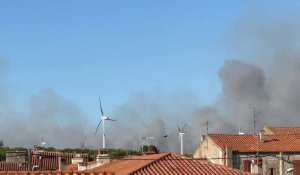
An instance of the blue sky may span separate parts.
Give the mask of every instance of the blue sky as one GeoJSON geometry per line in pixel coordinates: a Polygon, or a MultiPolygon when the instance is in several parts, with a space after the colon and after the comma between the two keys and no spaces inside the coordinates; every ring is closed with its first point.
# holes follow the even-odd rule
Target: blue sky
{"type": "MultiPolygon", "coordinates": [[[[98,96],[101,95],[106,111],[111,112],[118,106],[122,104],[132,95],[157,89],[161,89],[166,92],[171,92],[179,90],[190,90],[197,93],[202,103],[209,104],[214,102],[221,90],[221,86],[217,74],[225,59],[231,58],[221,44],[225,35],[247,7],[259,3],[254,1],[250,3],[245,1],[201,1],[197,0],[185,1],[154,1],[150,0],[120,1],[63,1],[59,0],[45,1],[23,1],[9,0],[0,2],[0,56],[7,60],[8,66],[5,77],[5,82],[18,105],[26,109],[25,103],[32,95],[37,93],[42,89],[53,89],[59,94],[68,100],[75,102],[89,118],[94,118],[98,113],[98,96]]],[[[289,0],[285,6],[293,6],[289,0]]],[[[281,3],[273,4],[273,6],[281,6],[281,3]]]]}

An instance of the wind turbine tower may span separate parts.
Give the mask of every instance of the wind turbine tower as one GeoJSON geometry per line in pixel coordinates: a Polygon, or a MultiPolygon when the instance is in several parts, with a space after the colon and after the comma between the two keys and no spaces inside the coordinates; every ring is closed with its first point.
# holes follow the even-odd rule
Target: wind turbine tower
{"type": "Polygon", "coordinates": [[[105,122],[106,120],[111,121],[117,121],[115,120],[114,120],[106,116],[105,116],[103,111],[100,97],[99,96],[99,100],[101,115],[101,119],[96,129],[95,134],[96,136],[96,134],[101,123],[102,123],[103,127],[102,140],[103,140],[102,144],[103,142],[103,149],[107,148],[106,147],[106,135],[105,126],[105,122]]]}
{"type": "Polygon", "coordinates": [[[179,133],[180,148],[180,154],[183,155],[183,137],[186,133],[185,131],[184,133],[184,128],[185,128],[187,124],[184,124],[184,125],[181,129],[177,123],[177,125],[179,133]]]}
{"type": "Polygon", "coordinates": [[[41,147],[44,148],[44,147],[46,143],[43,138],[43,134],[42,137],[41,147]]]}

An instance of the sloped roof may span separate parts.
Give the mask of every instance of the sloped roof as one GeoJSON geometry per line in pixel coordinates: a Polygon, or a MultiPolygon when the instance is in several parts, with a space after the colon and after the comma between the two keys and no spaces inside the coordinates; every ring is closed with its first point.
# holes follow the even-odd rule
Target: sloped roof
{"type": "MultiPolygon", "coordinates": [[[[39,166],[39,170],[56,170],[59,168],[58,163],[58,158],[63,156],[66,160],[67,165],[68,164],[72,164],[71,163],[72,158],[77,154],[73,153],[65,153],[55,152],[43,151],[31,150],[31,166],[37,165],[39,166]]],[[[0,171],[29,171],[28,162],[20,163],[16,163],[0,162],[0,171]]],[[[79,156],[85,159],[82,160],[87,161],[89,155],[85,154],[79,154],[79,156]]]]}
{"type": "Polygon", "coordinates": [[[170,153],[165,155],[159,159],[148,164],[129,174],[130,175],[146,175],[151,174],[174,175],[189,175],[193,174],[202,175],[251,175],[251,173],[245,172],[236,169],[225,167],[227,166],[218,165],[209,163],[206,161],[198,159],[195,159],[183,157],[177,154],[170,153]]]}
{"type": "Polygon", "coordinates": [[[4,162],[0,162],[0,171],[23,171],[28,170],[28,162],[23,163],[19,163],[15,162],[16,163],[4,162]]]}
{"type": "Polygon", "coordinates": [[[58,171],[31,171],[33,172],[25,171],[0,171],[0,175],[5,174],[31,174],[40,175],[44,174],[61,175],[100,175],[104,174],[109,175],[115,174],[116,175],[147,175],[151,174],[172,175],[188,175],[192,174],[207,175],[251,175],[251,173],[245,172],[235,169],[229,168],[225,166],[212,164],[206,161],[198,159],[194,159],[185,157],[172,153],[162,153],[159,154],[140,156],[129,157],[125,159],[120,159],[96,168],[91,170],[83,171],[74,170],[58,171]]]}
{"type": "Polygon", "coordinates": [[[275,126],[265,126],[264,128],[269,131],[270,134],[281,135],[291,135],[289,134],[296,135],[300,135],[300,127],[291,127],[275,126]]]}
{"type": "Polygon", "coordinates": [[[68,170],[64,171],[54,170],[56,171],[0,171],[0,175],[6,175],[10,174],[19,175],[116,175],[112,172],[105,172],[87,171],[72,171],[68,170]]]}
{"type": "Polygon", "coordinates": [[[95,171],[100,171],[105,172],[103,171],[111,172],[115,172],[116,174],[117,175],[124,175],[128,174],[145,166],[152,162],[157,160],[166,155],[168,154],[166,153],[162,153],[160,154],[156,154],[140,156],[134,156],[122,159],[116,160],[102,166],[92,169],[95,171]]]}
{"type": "Polygon", "coordinates": [[[239,135],[219,134],[209,134],[209,137],[219,146],[223,149],[227,146],[231,146],[233,150],[233,151],[244,152],[258,152],[256,151],[263,152],[300,152],[300,136],[298,135],[265,135],[265,141],[263,142],[259,141],[258,136],[256,135],[239,135]]]}
{"type": "Polygon", "coordinates": [[[31,165],[38,165],[40,168],[40,170],[55,170],[59,168],[58,163],[58,158],[60,157],[64,157],[66,160],[67,165],[72,163],[71,162],[72,158],[74,158],[76,154],[83,158],[84,161],[87,161],[88,157],[88,155],[84,153],[85,154],[71,153],[52,152],[46,151],[36,151],[32,150],[31,153],[31,165]]]}
{"type": "Polygon", "coordinates": [[[207,175],[249,175],[252,173],[249,173],[230,168],[220,165],[211,164],[206,161],[198,159],[187,158],[173,153],[163,153],[159,154],[141,156],[134,157],[115,161],[94,169],[93,170],[110,172],[111,171],[115,172],[116,175],[147,175],[151,174],[172,175],[188,175],[192,174],[207,175]]]}

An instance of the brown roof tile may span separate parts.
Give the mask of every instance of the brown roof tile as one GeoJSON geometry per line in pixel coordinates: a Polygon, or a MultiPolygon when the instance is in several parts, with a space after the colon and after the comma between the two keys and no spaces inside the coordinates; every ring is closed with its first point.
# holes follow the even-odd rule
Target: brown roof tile
{"type": "Polygon", "coordinates": [[[53,171],[0,171],[0,175],[45,175],[43,174],[48,175],[114,175],[114,173],[112,172],[108,172],[90,171],[62,171],[57,170],[53,171]]]}
{"type": "Polygon", "coordinates": [[[147,164],[147,165],[140,168],[128,174],[133,175],[142,175],[155,174],[178,175],[189,175],[193,174],[202,175],[250,175],[251,173],[244,172],[239,170],[226,167],[221,165],[217,165],[209,163],[206,161],[198,159],[195,159],[183,157],[179,155],[171,153],[165,155],[159,159],[156,160],[147,164]]]}
{"type": "Polygon", "coordinates": [[[266,126],[268,127],[264,127],[268,129],[273,133],[271,134],[280,135],[284,135],[293,134],[300,135],[300,127],[290,127],[274,126],[266,126]]]}
{"type": "MultiPolygon", "coordinates": [[[[70,164],[72,159],[75,155],[75,153],[62,153],[58,152],[38,151],[33,151],[32,149],[31,154],[31,166],[37,165],[39,166],[39,170],[55,170],[59,168],[58,165],[58,158],[63,156],[66,160],[67,165],[70,164]]],[[[28,171],[28,162],[22,163],[16,163],[0,162],[0,171],[28,171]]],[[[88,159],[88,155],[86,154],[80,154],[80,156],[84,158],[84,162],[88,159]]]]}
{"type": "Polygon", "coordinates": [[[134,156],[118,160],[116,160],[102,166],[98,167],[92,170],[99,171],[103,171],[114,172],[117,174],[115,175],[127,174],[140,168],[162,157],[168,153],[163,153],[161,154],[156,154],[140,156],[134,156]]]}
{"type": "Polygon", "coordinates": [[[40,175],[44,174],[53,175],[92,175],[101,175],[106,173],[108,175],[112,174],[119,175],[148,175],[155,174],[178,175],[188,175],[192,174],[207,175],[250,175],[251,173],[244,172],[234,169],[230,168],[220,165],[211,164],[206,161],[198,159],[187,158],[176,154],[170,153],[160,153],[162,154],[157,154],[141,156],[135,156],[113,161],[100,167],[91,170],[85,171],[70,170],[62,171],[32,171],[34,172],[22,171],[15,172],[9,171],[0,171],[0,175],[3,174],[33,174],[40,175]]]}
{"type": "Polygon", "coordinates": [[[212,175],[216,175],[220,174],[225,175],[250,175],[250,173],[243,172],[235,169],[228,168],[224,166],[211,164],[206,161],[197,159],[193,159],[179,156],[179,155],[171,153],[163,153],[159,154],[141,156],[137,156],[125,159],[117,160],[102,166],[94,169],[95,170],[99,170],[103,172],[106,171],[113,171],[117,175],[150,175],[155,174],[178,175],[188,175],[193,174],[212,175]]]}
{"type": "MultiPolygon", "coordinates": [[[[75,155],[75,153],[65,153],[57,152],[39,151],[31,151],[32,157],[31,161],[31,165],[38,165],[40,168],[40,170],[54,170],[58,169],[58,158],[60,157],[64,157],[66,160],[67,165],[71,164],[71,161],[72,159],[75,155]]],[[[88,159],[88,155],[86,154],[80,154],[80,156],[84,158],[84,162],[85,161],[88,159]]]]}
{"type": "Polygon", "coordinates": [[[257,135],[239,135],[219,134],[209,134],[209,137],[224,150],[226,146],[231,146],[233,150],[233,151],[244,152],[258,152],[256,151],[263,152],[300,152],[300,136],[294,135],[265,135],[265,141],[263,142],[259,141],[257,135]]]}
{"type": "Polygon", "coordinates": [[[28,170],[28,165],[27,161],[26,163],[16,163],[4,162],[0,162],[0,171],[21,171],[28,170]]]}

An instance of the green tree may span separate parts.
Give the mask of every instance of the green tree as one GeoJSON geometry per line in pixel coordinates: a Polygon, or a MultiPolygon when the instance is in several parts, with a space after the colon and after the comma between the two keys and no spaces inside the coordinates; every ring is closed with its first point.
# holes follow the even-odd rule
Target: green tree
{"type": "Polygon", "coordinates": [[[155,153],[159,153],[159,151],[155,145],[148,145],[150,146],[146,145],[143,145],[143,152],[154,151],[155,153]]]}

